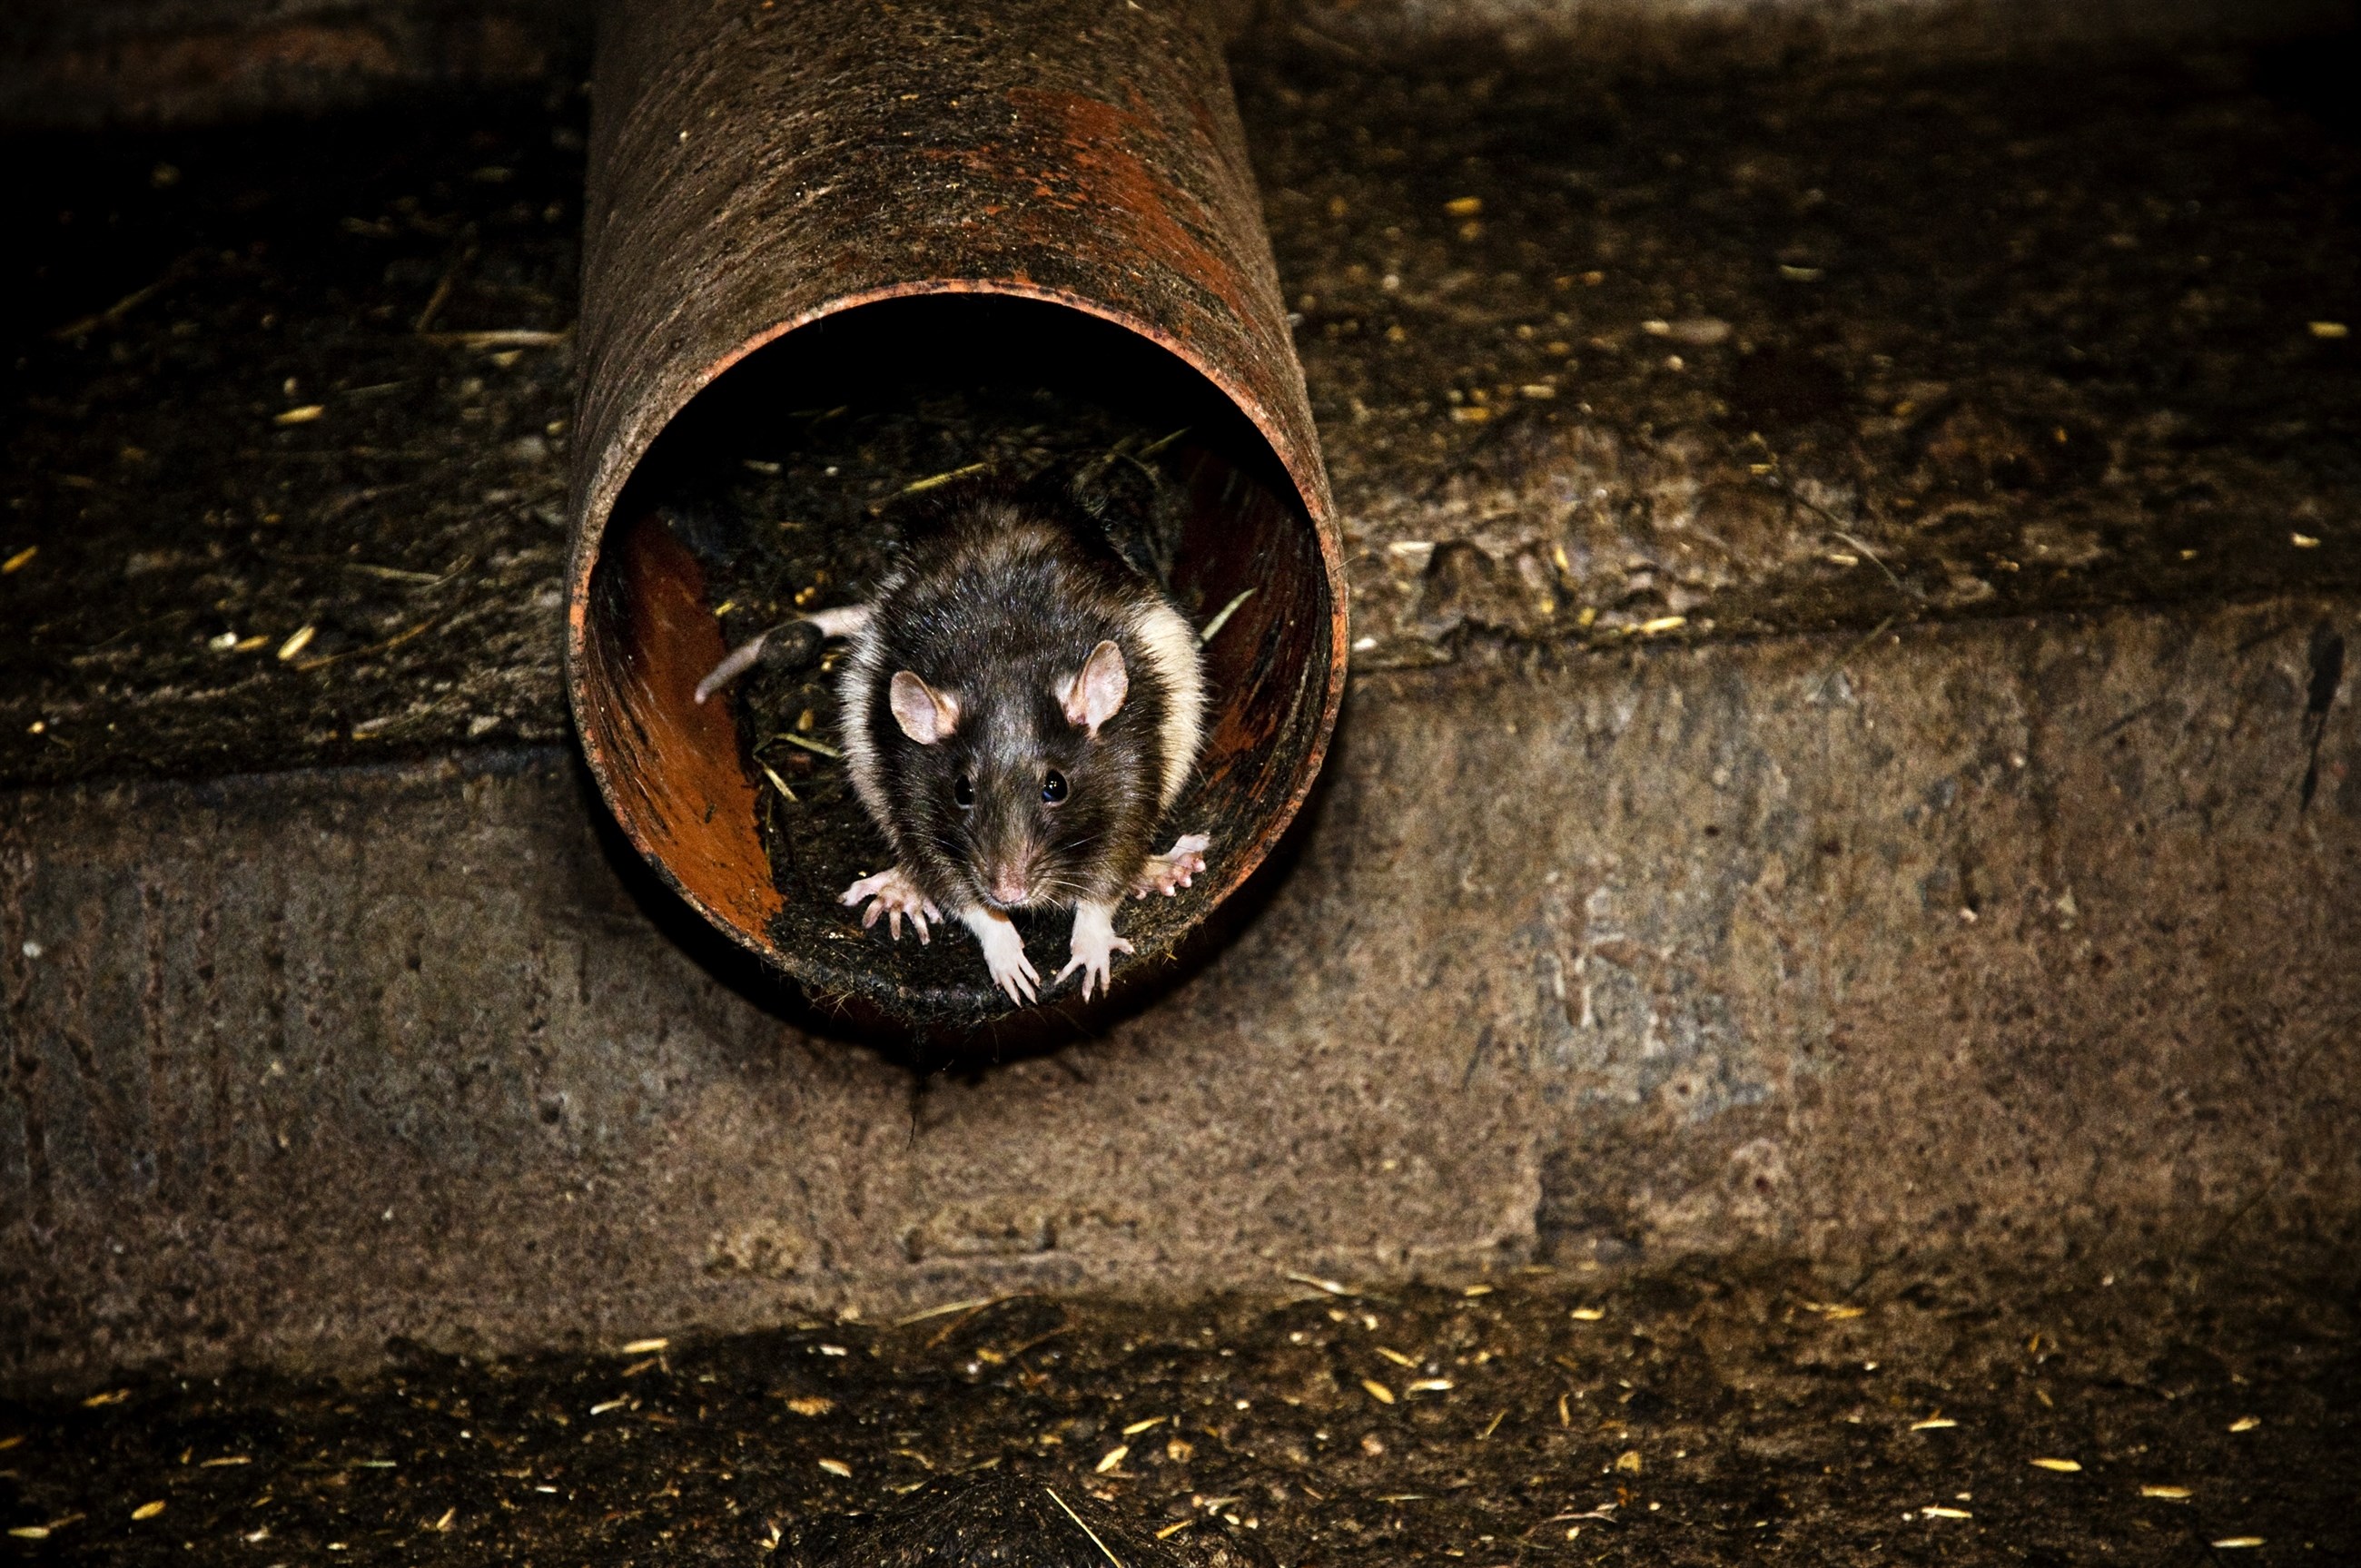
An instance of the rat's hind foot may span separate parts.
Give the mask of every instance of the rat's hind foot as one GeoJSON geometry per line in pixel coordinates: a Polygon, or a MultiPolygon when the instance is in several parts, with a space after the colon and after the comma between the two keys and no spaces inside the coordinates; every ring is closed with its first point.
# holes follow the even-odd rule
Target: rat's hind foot
{"type": "Polygon", "coordinates": [[[850,907],[869,899],[862,921],[864,928],[874,927],[882,914],[888,916],[892,938],[898,941],[903,916],[908,916],[922,945],[930,944],[929,920],[941,920],[941,911],[920,891],[903,867],[898,866],[855,882],[840,896],[840,903],[850,907]]]}
{"type": "Polygon", "coordinates": [[[1052,979],[1054,986],[1078,969],[1082,970],[1082,999],[1089,1000],[1094,984],[1103,995],[1109,988],[1112,956],[1115,952],[1132,953],[1133,944],[1113,934],[1111,906],[1080,903],[1076,907],[1069,963],[1052,979]]]}
{"type": "Polygon", "coordinates": [[[962,913],[961,918],[982,946],[994,983],[1021,1005],[1037,1002],[1040,978],[1025,953],[1021,938],[1006,915],[978,905],[962,913]]]}
{"type": "Polygon", "coordinates": [[[1194,876],[1205,870],[1204,851],[1210,848],[1210,839],[1205,834],[1183,834],[1164,855],[1151,856],[1133,881],[1133,895],[1140,899],[1159,892],[1169,897],[1175,896],[1177,888],[1191,885],[1194,876]]]}

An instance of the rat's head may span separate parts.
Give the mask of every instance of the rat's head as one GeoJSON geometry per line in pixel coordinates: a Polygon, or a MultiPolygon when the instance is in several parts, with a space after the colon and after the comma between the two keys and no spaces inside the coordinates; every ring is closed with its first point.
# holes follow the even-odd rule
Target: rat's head
{"type": "Polygon", "coordinates": [[[1081,899],[1110,896],[1109,869],[1139,840],[1153,806],[1126,659],[1115,641],[1102,641],[1076,670],[1037,680],[1006,674],[957,685],[930,685],[910,670],[899,671],[890,682],[889,704],[898,731],[914,743],[904,759],[904,778],[928,850],[964,881],[974,898],[994,907],[1068,906],[1081,899]]]}

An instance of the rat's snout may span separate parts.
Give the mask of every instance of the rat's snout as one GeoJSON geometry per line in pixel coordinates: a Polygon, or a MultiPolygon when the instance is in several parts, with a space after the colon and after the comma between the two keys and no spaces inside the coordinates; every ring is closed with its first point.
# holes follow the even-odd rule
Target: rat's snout
{"type": "Polygon", "coordinates": [[[977,875],[986,900],[997,907],[1018,908],[1031,902],[1039,891],[1036,873],[1037,846],[1029,836],[1020,832],[1013,835],[997,846],[991,846],[977,861],[977,875]]]}
{"type": "Polygon", "coordinates": [[[1043,891],[1039,872],[1040,840],[1023,811],[1015,805],[1004,777],[996,773],[978,784],[979,806],[970,820],[972,874],[979,893],[991,905],[1007,910],[1032,903],[1043,891]]]}

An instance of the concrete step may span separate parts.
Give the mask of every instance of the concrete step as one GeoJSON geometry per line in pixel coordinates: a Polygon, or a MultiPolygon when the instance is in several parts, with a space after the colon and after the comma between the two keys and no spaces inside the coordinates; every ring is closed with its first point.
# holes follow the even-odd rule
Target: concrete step
{"type": "Polygon", "coordinates": [[[434,764],[28,790],[8,802],[0,915],[12,1070],[0,1134],[10,1373],[51,1377],[119,1361],[360,1357],[392,1336],[500,1348],[853,1307],[876,1314],[1005,1289],[1196,1290],[1282,1272],[1471,1279],[1538,1260],[1625,1261],[1762,1245],[1850,1261],[1917,1247],[2130,1260],[2235,1229],[2262,1250],[2348,1245],[2361,1202],[2353,1026],[2361,998],[2349,914],[2361,895],[2361,798],[2352,706],[2314,709],[2323,657],[2352,604],[2293,600],[2238,609],[1979,623],[1850,642],[1808,637],[1596,657],[1547,674],[1509,669],[1376,675],[1363,682],[1298,852],[1251,919],[1166,998],[1093,1039],[927,1077],[764,994],[615,858],[566,752],[476,753],[434,764]]]}
{"type": "Polygon", "coordinates": [[[125,1363],[366,1359],[391,1336],[500,1349],[1031,1288],[1189,1292],[1301,1269],[1356,1279],[1767,1248],[1839,1261],[1894,1252],[2158,1257],[2234,1234],[2266,1257],[2336,1255],[2360,1215],[2353,935],[2361,796],[2345,654],[2361,602],[2352,341],[2328,331],[2356,292],[2350,134],[2291,56],[2250,49],[1922,64],[1808,52],[1767,73],[1737,53],[1604,64],[1478,49],[1384,70],[1309,44],[1236,66],[1355,560],[1357,677],[1328,779],[1286,862],[1168,996],[1090,1040],[1021,1041],[950,1071],[928,1045],[855,1040],[748,973],[617,855],[571,762],[555,660],[580,105],[567,95],[399,104],[327,121],[14,141],[40,241],[5,255],[21,398],[11,433],[1,602],[0,970],[0,1378],[69,1381],[125,1363]]]}

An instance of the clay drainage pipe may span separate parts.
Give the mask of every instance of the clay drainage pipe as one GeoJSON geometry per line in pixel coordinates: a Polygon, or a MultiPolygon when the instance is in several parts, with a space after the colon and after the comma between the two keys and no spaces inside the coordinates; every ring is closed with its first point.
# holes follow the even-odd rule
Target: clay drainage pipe
{"type": "Polygon", "coordinates": [[[1151,391],[1187,431],[1187,513],[1170,587],[1201,623],[1220,606],[1237,606],[1207,651],[1214,703],[1198,783],[1176,812],[1215,834],[1209,872],[1177,900],[1127,905],[1137,972],[1241,885],[1274,846],[1314,781],[1339,707],[1345,668],[1345,601],[1336,525],[1224,65],[1206,19],[1176,0],[626,0],[608,16],[597,60],[581,327],[582,382],[574,450],[566,663],[570,699],[588,762],[618,823],[668,884],[717,927],[824,1001],[843,1001],[903,1020],[982,1021],[1007,1008],[979,963],[933,970],[773,862],[763,838],[764,777],[730,702],[693,703],[692,688],[726,652],[704,561],[664,520],[655,470],[700,460],[699,422],[744,422],[748,407],[828,398],[827,378],[855,365],[873,378],[905,364],[939,376],[1017,352],[1049,356],[1041,375],[1106,378],[1110,394],[1151,391]]]}

